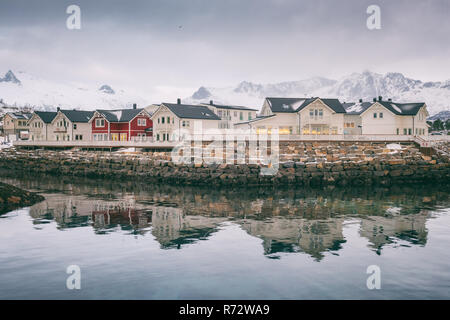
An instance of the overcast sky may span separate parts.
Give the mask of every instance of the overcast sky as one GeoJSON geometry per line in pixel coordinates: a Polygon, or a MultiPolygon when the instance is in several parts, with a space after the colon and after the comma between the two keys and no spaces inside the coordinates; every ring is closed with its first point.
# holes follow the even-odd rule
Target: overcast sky
{"type": "Polygon", "coordinates": [[[416,79],[436,81],[450,79],[450,0],[327,0],[166,0],[118,1],[112,0],[66,1],[62,0],[46,1],[0,0],[0,70],[22,70],[48,79],[83,82],[91,84],[107,83],[114,87],[135,88],[149,92],[170,92],[191,94],[198,86],[231,86],[243,80],[265,83],[304,79],[313,76],[336,78],[366,69],[381,73],[396,71],[416,79]],[[81,30],[67,30],[66,25],[66,7],[75,3],[81,7],[81,30]],[[375,3],[381,7],[381,30],[370,30],[366,27],[367,7],[375,3]]]}

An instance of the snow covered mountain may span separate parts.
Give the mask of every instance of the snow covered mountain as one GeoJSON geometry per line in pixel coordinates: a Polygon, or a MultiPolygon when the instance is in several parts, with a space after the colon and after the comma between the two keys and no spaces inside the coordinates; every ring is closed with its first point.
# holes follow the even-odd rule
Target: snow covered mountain
{"type": "Polygon", "coordinates": [[[0,75],[0,101],[5,105],[16,107],[30,107],[41,110],[54,110],[58,107],[69,109],[93,110],[96,109],[115,109],[131,107],[133,103],[137,103],[139,107],[148,105],[148,100],[128,93],[122,90],[115,90],[110,86],[106,84],[93,88],[81,84],[53,82],[29,74],[24,72],[14,72],[9,70],[2,79],[0,75]]]}
{"type": "Polygon", "coordinates": [[[450,80],[443,82],[425,82],[408,78],[400,73],[388,73],[383,75],[367,71],[360,73],[354,73],[340,79],[335,80],[317,77],[304,80],[271,84],[257,84],[243,81],[235,87],[218,88],[202,87],[190,97],[182,100],[186,103],[193,103],[206,102],[213,100],[218,103],[243,104],[260,108],[265,97],[275,96],[286,97],[307,97],[316,96],[334,98],[338,98],[343,102],[356,102],[360,99],[370,101],[375,97],[382,96],[386,99],[391,97],[394,101],[405,102],[426,102],[431,115],[450,109],[450,80]]]}

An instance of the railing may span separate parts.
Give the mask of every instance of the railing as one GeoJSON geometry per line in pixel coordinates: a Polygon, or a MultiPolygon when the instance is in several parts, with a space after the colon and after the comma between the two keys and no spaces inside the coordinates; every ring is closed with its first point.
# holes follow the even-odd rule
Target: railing
{"type": "Polygon", "coordinates": [[[170,148],[175,146],[177,142],[157,141],[158,142],[152,141],[16,141],[12,144],[15,146],[22,146],[45,147],[57,147],[64,148],[68,147],[91,148],[130,148],[134,147],[141,148],[170,148]]]}

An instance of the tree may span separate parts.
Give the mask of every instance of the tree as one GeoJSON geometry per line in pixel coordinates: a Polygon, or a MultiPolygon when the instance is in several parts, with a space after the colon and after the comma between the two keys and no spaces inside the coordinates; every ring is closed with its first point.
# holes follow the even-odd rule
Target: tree
{"type": "Polygon", "coordinates": [[[450,130],[450,119],[447,119],[445,123],[445,128],[446,130],[450,130]]]}
{"type": "Polygon", "coordinates": [[[441,119],[436,119],[433,123],[432,127],[434,131],[435,130],[437,131],[439,130],[443,130],[444,128],[444,124],[441,119]]]}

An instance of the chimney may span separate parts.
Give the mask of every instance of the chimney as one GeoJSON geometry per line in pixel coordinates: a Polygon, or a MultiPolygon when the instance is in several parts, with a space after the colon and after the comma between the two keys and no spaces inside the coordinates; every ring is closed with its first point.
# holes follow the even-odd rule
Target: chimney
{"type": "Polygon", "coordinates": [[[60,111],[60,107],[57,107],[57,111],[60,111]]]}
{"type": "Polygon", "coordinates": [[[177,100],[177,104],[181,104],[181,99],[179,97],[177,100]]]}
{"type": "Polygon", "coordinates": [[[378,99],[380,101],[382,101],[382,96],[379,96],[378,99]]]}
{"type": "Polygon", "coordinates": [[[388,101],[391,102],[393,100],[390,98],[388,98],[388,101]]]}
{"type": "Polygon", "coordinates": [[[363,99],[360,98],[359,101],[361,104],[363,101],[363,99]]]}
{"type": "Polygon", "coordinates": [[[373,98],[373,102],[376,102],[377,99],[375,98],[373,98]]]}
{"type": "Polygon", "coordinates": [[[209,104],[212,105],[213,105],[213,100],[210,100],[209,104]]]}
{"type": "Polygon", "coordinates": [[[133,105],[133,109],[136,109],[137,108],[137,104],[135,102],[133,105]]]}

